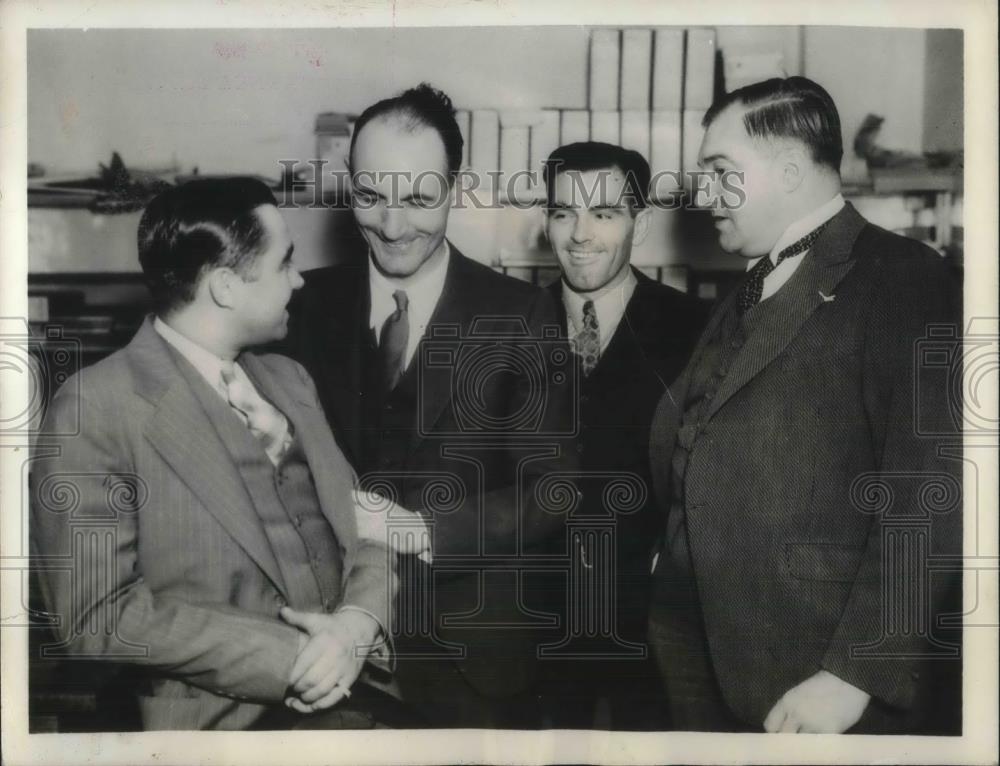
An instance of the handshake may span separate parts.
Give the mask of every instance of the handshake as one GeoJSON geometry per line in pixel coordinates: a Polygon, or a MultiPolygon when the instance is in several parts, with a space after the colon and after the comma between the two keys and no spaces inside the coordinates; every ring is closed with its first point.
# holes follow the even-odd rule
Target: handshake
{"type": "Polygon", "coordinates": [[[420,514],[407,510],[390,500],[374,492],[355,489],[352,494],[359,538],[390,548],[400,555],[414,555],[427,564],[431,564],[430,535],[423,518],[420,514]],[[389,535],[389,520],[396,524],[403,523],[408,527],[403,534],[389,535]]]}
{"type": "MultiPolygon", "coordinates": [[[[285,701],[287,706],[301,713],[311,713],[326,709],[351,696],[350,688],[357,679],[368,656],[384,643],[382,628],[373,616],[361,609],[344,607],[331,615],[298,611],[286,606],[280,610],[281,619],[300,630],[298,652],[289,677],[289,694],[285,701]]],[[[415,555],[427,564],[431,563],[430,536],[421,516],[373,492],[354,490],[352,494],[359,538],[390,548],[400,555],[415,555]],[[389,519],[396,523],[403,522],[407,525],[406,533],[389,536],[389,519]]]]}

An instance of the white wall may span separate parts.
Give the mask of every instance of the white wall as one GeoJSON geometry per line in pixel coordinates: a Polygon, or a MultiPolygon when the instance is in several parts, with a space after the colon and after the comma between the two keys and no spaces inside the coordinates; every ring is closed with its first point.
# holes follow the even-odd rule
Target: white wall
{"type": "Polygon", "coordinates": [[[278,159],[315,157],[314,119],[320,111],[358,112],[373,102],[426,79],[449,94],[458,107],[515,108],[537,106],[585,108],[588,30],[580,27],[538,28],[507,28],[277,30],[255,31],[203,30],[164,31],[56,30],[31,31],[28,38],[29,160],[44,164],[50,173],[93,171],[117,149],[127,164],[141,168],[167,165],[176,160],[185,173],[197,164],[202,172],[240,172],[279,176],[278,159]]]}

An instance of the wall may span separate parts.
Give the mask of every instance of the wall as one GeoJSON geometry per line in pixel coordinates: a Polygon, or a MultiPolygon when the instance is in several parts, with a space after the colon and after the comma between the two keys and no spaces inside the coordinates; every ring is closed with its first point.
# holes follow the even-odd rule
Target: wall
{"type": "MultiPolygon", "coordinates": [[[[28,159],[44,165],[50,173],[92,173],[117,150],[129,166],[147,169],[175,165],[182,171],[257,173],[276,178],[279,158],[309,158],[315,155],[314,118],[322,110],[358,112],[374,100],[426,79],[450,94],[457,107],[511,109],[533,107],[586,108],[589,29],[583,27],[446,29],[218,30],[32,30],[28,36],[28,159]]],[[[865,114],[872,111],[888,117],[879,139],[885,147],[916,150],[961,142],[961,123],[939,119],[942,110],[961,116],[961,33],[900,29],[771,27],[719,27],[718,46],[723,54],[781,52],[787,74],[804,73],[827,86],[840,108],[847,147],[865,114]]],[[[33,239],[29,253],[32,271],[134,269],[132,232],[121,242],[102,244],[101,237],[130,225],[56,220],[56,233],[38,230],[62,211],[40,211],[29,224],[33,239]],[[65,244],[48,259],[41,245],[65,244]],[[87,236],[64,236],[82,226],[87,236]]],[[[449,236],[471,255],[490,262],[509,241],[538,230],[529,214],[513,220],[506,211],[455,211],[449,236]]],[[[695,263],[705,269],[725,266],[725,259],[664,214],[654,235],[636,249],[637,263],[695,263]]],[[[314,267],[333,258],[330,234],[343,226],[341,213],[301,210],[288,212],[301,267],[314,267]]]]}

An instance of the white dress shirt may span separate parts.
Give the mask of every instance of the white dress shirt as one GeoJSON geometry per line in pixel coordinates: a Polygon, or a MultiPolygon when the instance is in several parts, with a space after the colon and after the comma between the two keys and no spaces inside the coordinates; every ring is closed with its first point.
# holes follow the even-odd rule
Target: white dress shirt
{"type": "MultiPolygon", "coordinates": [[[[236,377],[258,408],[267,408],[276,409],[264,399],[239,364],[222,359],[174,329],[157,317],[154,321],[154,329],[194,367],[210,386],[243,421],[247,425],[247,416],[238,408],[231,405],[227,388],[222,378],[222,370],[231,364],[236,377]]],[[[272,463],[278,464],[292,438],[289,424],[286,417],[279,411],[280,418],[284,425],[284,434],[277,438],[275,451],[268,451],[268,456],[272,463]]],[[[280,434],[280,426],[274,430],[280,434]]]]}
{"type": "MultiPolygon", "coordinates": [[[[790,224],[776,242],[768,256],[774,263],[781,251],[835,216],[846,205],[843,196],[839,193],[830,200],[803,217],[790,224]]],[[[764,279],[761,301],[775,294],[791,277],[802,262],[809,251],[807,250],[797,255],[783,259],[764,279]]],[[[762,258],[750,259],[747,265],[747,271],[751,270],[762,258]]]]}
{"type": "Polygon", "coordinates": [[[622,319],[637,285],[637,280],[631,268],[627,267],[625,279],[595,299],[575,292],[563,281],[562,300],[567,315],[568,333],[571,338],[577,335],[583,328],[583,305],[588,300],[593,300],[598,326],[601,353],[603,354],[622,319]]]}
{"type": "Polygon", "coordinates": [[[404,369],[408,367],[437,305],[443,290],[450,259],[450,247],[445,239],[437,252],[432,255],[404,285],[383,275],[373,264],[369,268],[369,282],[371,299],[370,326],[378,340],[385,321],[398,309],[392,293],[401,289],[406,293],[408,301],[408,318],[409,332],[404,362],[404,369]]]}

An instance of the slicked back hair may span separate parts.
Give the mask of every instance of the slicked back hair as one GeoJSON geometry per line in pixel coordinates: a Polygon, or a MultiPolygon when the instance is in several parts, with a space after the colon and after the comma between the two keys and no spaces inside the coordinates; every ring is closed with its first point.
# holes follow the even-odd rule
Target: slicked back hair
{"type": "Polygon", "coordinates": [[[181,307],[194,299],[198,281],[205,272],[215,267],[228,267],[245,276],[251,275],[266,230],[254,209],[264,205],[277,205],[275,196],[267,186],[256,178],[234,178],[194,180],[162,192],[148,204],[140,220],[137,237],[139,262],[152,297],[155,310],[159,313],[181,307]]]}
{"type": "Polygon", "coordinates": [[[449,180],[453,181],[461,166],[464,141],[456,119],[456,112],[449,97],[427,83],[422,83],[394,97],[382,100],[366,108],[356,122],[352,134],[349,155],[353,172],[353,154],[357,138],[366,124],[377,118],[394,117],[398,119],[405,130],[412,132],[422,128],[432,128],[437,132],[443,143],[447,157],[449,180]]]}
{"type": "Polygon", "coordinates": [[[703,119],[703,126],[707,128],[723,110],[735,104],[744,108],[743,123],[749,137],[762,139],[781,138],[798,139],[809,148],[813,161],[839,173],[843,152],[840,118],[835,104],[827,91],[809,78],[797,77],[775,78],[742,87],[727,94],[712,105],[703,119]]]}
{"type": "Polygon", "coordinates": [[[544,164],[544,179],[547,190],[547,202],[551,207],[553,200],[555,180],[558,173],[570,171],[581,172],[617,168],[625,175],[625,185],[623,193],[628,199],[633,214],[646,207],[648,203],[651,174],[649,164],[639,152],[616,145],[600,142],[589,141],[574,143],[562,146],[553,151],[544,164]]]}

